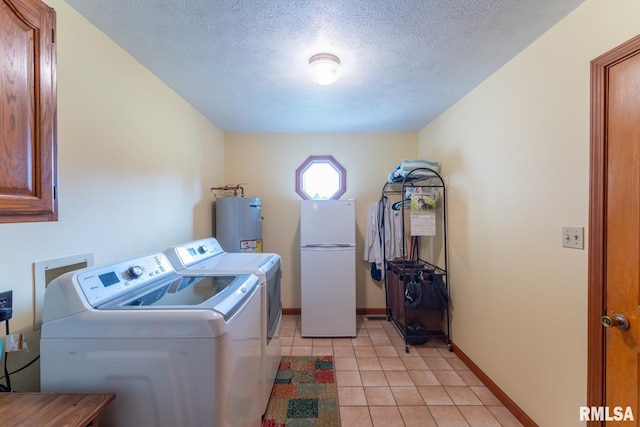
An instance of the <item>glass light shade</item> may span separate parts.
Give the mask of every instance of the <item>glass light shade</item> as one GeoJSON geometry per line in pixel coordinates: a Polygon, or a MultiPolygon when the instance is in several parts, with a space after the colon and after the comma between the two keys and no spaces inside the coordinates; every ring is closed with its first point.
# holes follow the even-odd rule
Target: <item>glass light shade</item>
{"type": "Polygon", "coordinates": [[[327,85],[336,81],[340,75],[340,61],[337,56],[330,54],[323,53],[321,54],[316,54],[309,59],[309,70],[310,78],[315,82],[322,85],[327,85]]]}

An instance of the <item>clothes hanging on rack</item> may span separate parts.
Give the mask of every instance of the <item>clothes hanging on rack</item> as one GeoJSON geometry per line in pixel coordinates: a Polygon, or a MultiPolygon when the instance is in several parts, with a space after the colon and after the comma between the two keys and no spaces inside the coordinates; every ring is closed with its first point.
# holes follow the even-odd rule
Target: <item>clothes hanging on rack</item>
{"type": "Polygon", "coordinates": [[[381,219],[379,214],[380,202],[376,202],[368,207],[366,228],[365,232],[364,253],[363,259],[371,263],[371,275],[373,279],[377,281],[381,280],[381,270],[378,266],[382,259],[382,251],[380,231],[381,223],[381,219]]]}
{"type": "MultiPolygon", "coordinates": [[[[402,211],[397,211],[392,209],[391,204],[385,196],[377,202],[369,206],[368,210],[365,237],[364,254],[363,259],[375,265],[375,270],[378,270],[380,275],[383,269],[383,245],[387,260],[391,260],[403,256],[402,231],[402,211]],[[384,227],[384,234],[382,231],[384,227]]],[[[372,277],[378,277],[372,265],[372,277]]]]}
{"type": "Polygon", "coordinates": [[[389,200],[385,196],[384,200],[383,219],[385,228],[385,232],[390,232],[389,240],[386,244],[385,249],[386,259],[391,260],[405,256],[403,249],[405,246],[403,243],[403,227],[402,223],[404,214],[402,210],[394,210],[389,200]]]}

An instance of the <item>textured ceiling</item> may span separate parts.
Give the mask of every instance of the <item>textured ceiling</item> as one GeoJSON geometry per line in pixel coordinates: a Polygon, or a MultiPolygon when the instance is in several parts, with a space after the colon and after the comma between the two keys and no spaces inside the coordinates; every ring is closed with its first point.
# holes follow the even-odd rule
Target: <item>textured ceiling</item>
{"type": "Polygon", "coordinates": [[[225,132],[374,132],[419,130],[516,55],[585,0],[288,0],[65,0],[225,132]],[[341,60],[342,76],[331,86],[318,86],[307,77],[308,58],[319,51],[336,54],[341,60]]]}

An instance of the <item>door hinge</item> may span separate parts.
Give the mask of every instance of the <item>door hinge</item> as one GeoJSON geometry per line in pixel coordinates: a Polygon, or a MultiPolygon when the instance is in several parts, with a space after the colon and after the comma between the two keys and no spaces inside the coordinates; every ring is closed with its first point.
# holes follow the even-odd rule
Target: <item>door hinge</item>
{"type": "Polygon", "coordinates": [[[57,198],[57,186],[54,185],[53,188],[53,199],[56,200],[57,198]]]}
{"type": "Polygon", "coordinates": [[[56,43],[55,38],[55,29],[52,29],[52,35],[51,33],[52,39],[52,44],[55,44],[56,43]]]}

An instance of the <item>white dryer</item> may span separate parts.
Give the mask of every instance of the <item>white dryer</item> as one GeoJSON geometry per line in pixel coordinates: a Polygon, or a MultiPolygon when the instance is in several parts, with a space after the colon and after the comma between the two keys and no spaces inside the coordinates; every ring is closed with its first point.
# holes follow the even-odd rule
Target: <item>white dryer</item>
{"type": "Polygon", "coordinates": [[[258,277],[252,274],[178,275],[164,254],[158,253],[110,265],[91,267],[62,275],[50,283],[45,293],[41,339],[41,392],[116,392],[116,399],[103,413],[100,419],[101,426],[126,427],[143,426],[166,427],[184,426],[193,427],[209,426],[218,427],[259,426],[261,422],[260,394],[261,364],[260,329],[261,304],[258,277]]]}
{"type": "Polygon", "coordinates": [[[281,358],[282,339],[280,330],[282,317],[281,286],[282,271],[281,266],[281,257],[274,253],[234,253],[226,252],[215,238],[208,238],[185,243],[171,247],[164,251],[178,273],[200,275],[231,273],[252,273],[258,276],[260,281],[262,310],[261,319],[261,347],[262,357],[261,402],[262,414],[266,410],[281,358]]]}

